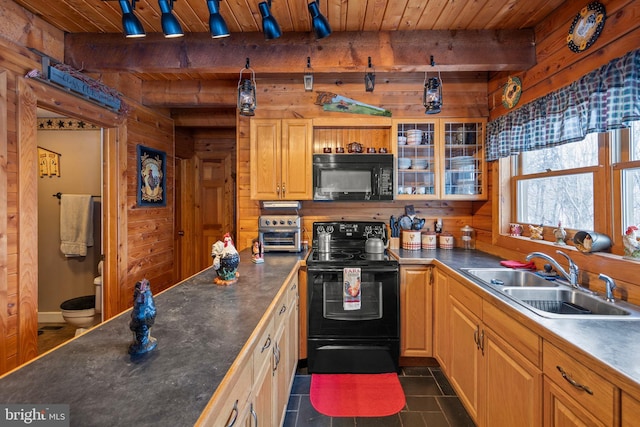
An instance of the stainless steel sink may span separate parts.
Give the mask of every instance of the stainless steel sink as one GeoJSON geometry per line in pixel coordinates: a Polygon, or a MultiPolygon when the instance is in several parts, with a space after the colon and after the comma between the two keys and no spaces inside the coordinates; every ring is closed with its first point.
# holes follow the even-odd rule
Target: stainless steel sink
{"type": "Polygon", "coordinates": [[[549,280],[530,271],[520,270],[515,270],[507,268],[463,268],[462,270],[473,277],[489,284],[501,287],[503,286],[516,287],[556,287],[559,285],[553,280],[549,280]]]}
{"type": "Polygon", "coordinates": [[[538,288],[504,287],[501,291],[519,303],[543,317],[558,318],[593,318],[616,319],[640,319],[640,308],[621,301],[610,303],[604,300],[600,295],[590,294],[580,290],[575,290],[564,285],[553,288],[538,288]]]}

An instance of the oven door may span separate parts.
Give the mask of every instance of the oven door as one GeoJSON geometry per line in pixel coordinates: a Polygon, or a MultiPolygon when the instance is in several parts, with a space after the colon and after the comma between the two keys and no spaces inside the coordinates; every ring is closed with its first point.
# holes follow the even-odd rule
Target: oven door
{"type": "Polygon", "coordinates": [[[345,291],[344,267],[327,267],[317,268],[309,266],[307,271],[308,275],[308,369],[309,373],[371,373],[396,372],[399,368],[399,291],[397,266],[373,267],[362,267],[360,275],[360,296],[357,308],[350,307],[352,301],[345,291]]]}

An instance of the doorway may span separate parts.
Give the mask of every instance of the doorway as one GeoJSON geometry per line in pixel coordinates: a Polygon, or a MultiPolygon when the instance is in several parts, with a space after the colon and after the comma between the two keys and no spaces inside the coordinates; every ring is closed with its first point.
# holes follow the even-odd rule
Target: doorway
{"type": "Polygon", "coordinates": [[[37,145],[38,159],[38,269],[40,273],[38,277],[38,354],[42,353],[64,342],[89,327],[99,324],[102,320],[102,279],[101,275],[103,254],[102,245],[102,171],[103,133],[101,127],[38,107],[37,145]],[[73,316],[83,314],[71,323],[64,318],[61,305],[88,301],[82,312],[74,310],[73,316]],[[74,212],[69,202],[76,200],[82,212],[74,212]],[[84,225],[74,216],[80,214],[86,215],[84,225]],[[63,245],[61,241],[73,237],[74,241],[63,245]],[[94,302],[89,308],[92,297],[94,302]],[[77,255],[77,247],[81,249],[77,255]]]}

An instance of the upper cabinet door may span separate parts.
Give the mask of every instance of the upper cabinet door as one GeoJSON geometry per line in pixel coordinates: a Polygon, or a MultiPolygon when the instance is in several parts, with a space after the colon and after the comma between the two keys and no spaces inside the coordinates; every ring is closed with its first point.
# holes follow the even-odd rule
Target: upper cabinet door
{"type": "Polygon", "coordinates": [[[252,119],[250,125],[250,182],[251,198],[259,200],[275,200],[280,198],[281,172],[280,164],[281,160],[281,120],[261,119],[252,119]]]}
{"type": "Polygon", "coordinates": [[[442,155],[444,178],[441,183],[442,195],[444,199],[487,199],[486,166],[484,154],[484,146],[486,121],[475,119],[455,119],[453,120],[444,120],[441,127],[442,155]]]}
{"type": "Polygon", "coordinates": [[[293,119],[289,120],[282,120],[282,134],[281,151],[282,155],[281,166],[281,198],[288,200],[311,200],[313,193],[313,173],[312,169],[313,155],[313,136],[312,121],[304,119],[293,119]]]}

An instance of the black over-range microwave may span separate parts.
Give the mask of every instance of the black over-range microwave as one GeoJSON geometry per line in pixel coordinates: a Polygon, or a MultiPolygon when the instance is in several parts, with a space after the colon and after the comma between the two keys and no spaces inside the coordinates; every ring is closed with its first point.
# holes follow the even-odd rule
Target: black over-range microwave
{"type": "Polygon", "coordinates": [[[393,154],[386,154],[353,153],[349,154],[313,154],[313,178],[314,194],[313,199],[317,201],[331,201],[335,200],[364,201],[393,200],[393,154]]]}

